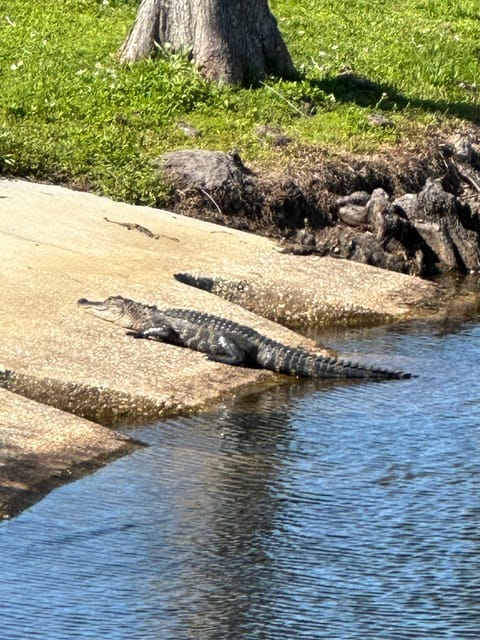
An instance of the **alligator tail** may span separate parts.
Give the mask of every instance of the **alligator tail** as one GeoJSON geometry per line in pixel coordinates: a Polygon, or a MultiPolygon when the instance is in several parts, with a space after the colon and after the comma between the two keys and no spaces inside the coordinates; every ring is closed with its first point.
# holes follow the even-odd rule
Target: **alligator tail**
{"type": "Polygon", "coordinates": [[[263,345],[259,350],[257,358],[259,364],[263,367],[277,372],[300,377],[333,378],[359,378],[376,380],[393,379],[407,379],[413,376],[409,373],[365,365],[337,358],[321,356],[301,349],[291,348],[269,340],[267,344],[263,345]]]}
{"type": "Polygon", "coordinates": [[[214,287],[216,282],[213,278],[201,276],[196,276],[186,273],[175,273],[174,278],[178,281],[184,284],[198,288],[206,291],[211,292],[214,287]]]}

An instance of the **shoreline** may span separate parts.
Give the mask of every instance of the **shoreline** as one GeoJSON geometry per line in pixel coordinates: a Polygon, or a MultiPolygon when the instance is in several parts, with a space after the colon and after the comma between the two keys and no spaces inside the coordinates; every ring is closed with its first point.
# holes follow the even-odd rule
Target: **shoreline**
{"type": "Polygon", "coordinates": [[[4,299],[0,314],[3,339],[0,348],[0,416],[4,441],[0,458],[0,518],[16,514],[54,487],[81,475],[140,445],[99,424],[144,421],[198,410],[259,385],[278,384],[278,376],[272,372],[242,368],[211,362],[198,352],[148,341],[134,341],[123,330],[79,312],[75,302],[83,296],[98,298],[119,294],[160,306],[193,308],[236,320],[286,344],[322,351],[315,342],[283,326],[301,317],[303,326],[345,323],[364,323],[365,318],[399,320],[428,313],[439,292],[434,283],[352,262],[316,256],[294,256],[281,253],[273,240],[164,211],[113,202],[105,198],[54,186],[15,180],[0,180],[0,249],[4,258],[0,279],[4,299]],[[248,283],[239,299],[226,299],[175,281],[172,274],[180,272],[208,275],[225,282],[248,283]],[[151,235],[139,232],[140,228],[151,230],[151,235]]]}

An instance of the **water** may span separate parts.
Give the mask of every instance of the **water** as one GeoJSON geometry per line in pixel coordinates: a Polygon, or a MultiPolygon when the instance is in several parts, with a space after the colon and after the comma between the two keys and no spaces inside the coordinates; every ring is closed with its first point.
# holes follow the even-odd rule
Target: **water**
{"type": "Polygon", "coordinates": [[[361,640],[466,640],[480,637],[480,325],[470,323],[455,327],[410,326],[349,334],[343,348],[377,354],[421,376],[414,380],[359,384],[293,383],[223,406],[214,412],[137,429],[132,434],[152,445],[112,464],[97,473],[55,491],[19,517],[0,525],[0,637],[8,640],[96,638],[140,640],[294,640],[298,639],[361,640]]]}

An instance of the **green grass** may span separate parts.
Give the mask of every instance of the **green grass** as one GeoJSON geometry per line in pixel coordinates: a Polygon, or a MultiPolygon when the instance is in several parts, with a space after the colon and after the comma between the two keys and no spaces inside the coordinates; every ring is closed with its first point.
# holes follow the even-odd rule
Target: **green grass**
{"type": "Polygon", "coordinates": [[[97,190],[122,200],[152,204],[163,201],[151,161],[167,150],[191,146],[228,150],[235,147],[247,161],[280,162],[282,153],[256,137],[255,128],[260,123],[279,127],[293,139],[289,155],[306,144],[339,150],[366,151],[419,136],[433,127],[453,126],[456,118],[480,124],[480,7],[477,0],[455,3],[445,0],[348,0],[274,0],[271,6],[302,79],[293,83],[274,79],[253,90],[211,84],[203,80],[182,56],[161,57],[126,68],[117,63],[116,52],[134,19],[137,0],[53,0],[36,4],[29,0],[0,0],[0,167],[5,173],[66,182],[97,190]],[[371,81],[370,86],[358,88],[338,81],[337,74],[347,69],[371,81]],[[395,127],[381,129],[369,124],[368,115],[380,110],[395,123],[395,127]],[[202,131],[202,138],[187,139],[175,124],[184,119],[202,131]],[[301,114],[305,98],[315,109],[315,115],[307,117],[301,114]]]}

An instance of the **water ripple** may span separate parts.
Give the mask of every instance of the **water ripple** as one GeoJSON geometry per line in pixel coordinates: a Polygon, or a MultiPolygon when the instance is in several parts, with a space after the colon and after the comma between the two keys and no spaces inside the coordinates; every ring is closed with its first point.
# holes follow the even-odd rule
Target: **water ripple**
{"type": "Polygon", "coordinates": [[[56,492],[15,519],[0,525],[2,638],[62,639],[69,638],[244,640],[366,640],[467,640],[480,637],[480,430],[478,416],[480,389],[480,326],[471,323],[452,334],[426,332],[422,324],[401,332],[379,330],[348,335],[348,347],[360,358],[363,351],[417,372],[419,379],[381,383],[295,382],[228,405],[210,414],[148,426],[133,433],[152,445],[56,492]]]}

